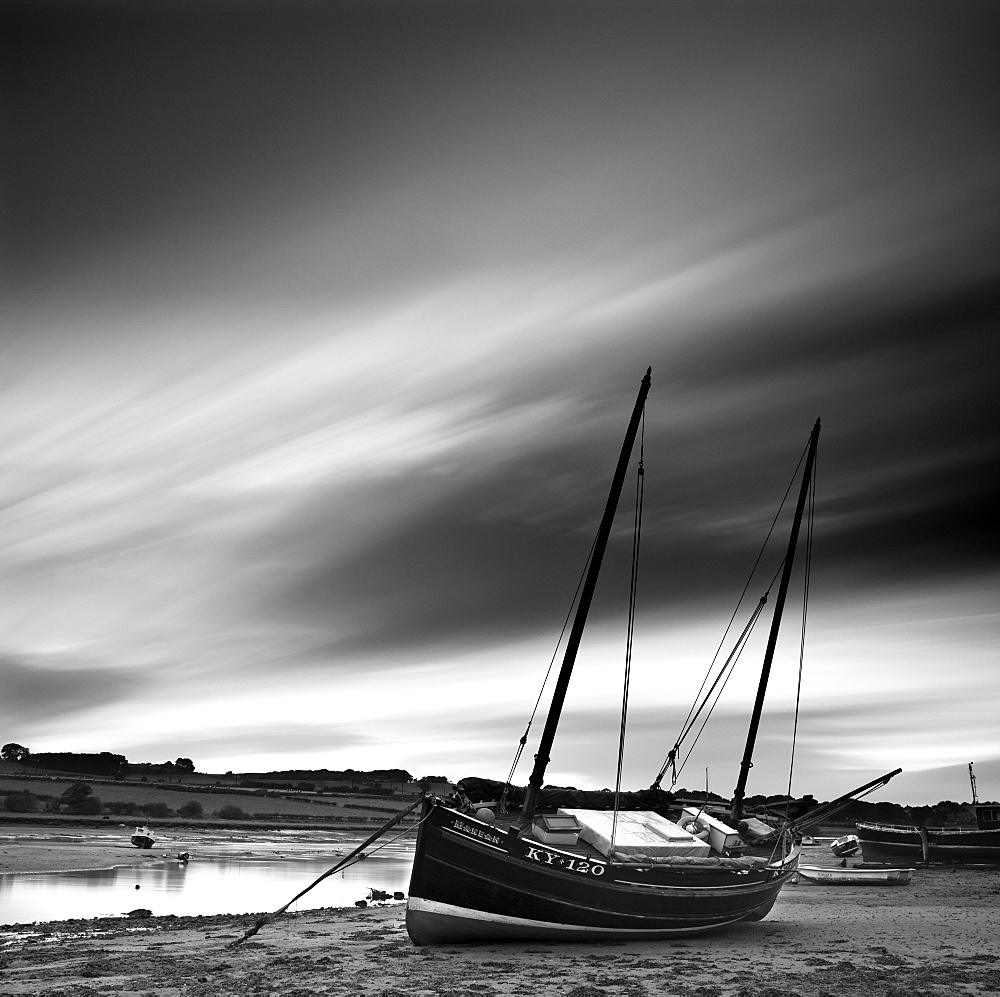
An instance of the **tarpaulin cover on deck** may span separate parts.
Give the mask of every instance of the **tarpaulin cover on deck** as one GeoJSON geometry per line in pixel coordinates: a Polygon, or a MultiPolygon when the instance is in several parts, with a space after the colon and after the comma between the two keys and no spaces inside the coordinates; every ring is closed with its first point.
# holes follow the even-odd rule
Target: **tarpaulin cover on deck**
{"type": "MultiPolygon", "coordinates": [[[[623,858],[631,854],[653,856],[707,856],[711,850],[708,843],[695,837],[654,811],[620,811],[617,816],[614,846],[616,856],[623,858]]],[[[605,855],[609,855],[615,812],[580,809],[559,809],[558,813],[575,816],[582,826],[579,837],[605,855]]]]}

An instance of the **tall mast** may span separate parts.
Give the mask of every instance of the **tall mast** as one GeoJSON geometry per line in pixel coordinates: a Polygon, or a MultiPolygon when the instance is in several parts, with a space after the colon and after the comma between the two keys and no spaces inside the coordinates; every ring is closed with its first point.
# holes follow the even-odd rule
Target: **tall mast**
{"type": "Polygon", "coordinates": [[[808,453],[779,587],[755,703],[737,786],[734,791],[730,812],[731,821],[735,823],[741,817],[747,779],[752,763],[752,757],[764,700],[775,649],[784,605],[792,569],[795,550],[805,503],[809,488],[816,454],[821,421],[817,419],[811,434],[808,453]]]}
{"type": "Polygon", "coordinates": [[[651,366],[642,380],[613,479],[604,514],[599,527],[591,559],[568,640],[562,664],[530,777],[519,827],[524,829],[530,826],[538,793],[541,787],[569,683],[606,548],[645,401],[651,384],[651,366]]]}

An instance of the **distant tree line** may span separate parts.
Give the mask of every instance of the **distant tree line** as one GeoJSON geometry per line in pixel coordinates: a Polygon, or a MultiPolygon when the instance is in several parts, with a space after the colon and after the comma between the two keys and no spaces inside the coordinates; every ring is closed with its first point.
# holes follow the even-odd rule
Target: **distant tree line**
{"type": "MultiPolygon", "coordinates": [[[[126,777],[131,764],[125,756],[105,751],[98,753],[60,752],[32,752],[26,747],[15,742],[9,742],[0,749],[0,758],[41,769],[122,780],[126,777]]],[[[174,761],[167,761],[159,765],[144,763],[142,767],[163,769],[188,774],[196,772],[194,762],[188,757],[179,757],[174,761]]]]}
{"type": "Polygon", "coordinates": [[[247,785],[252,785],[251,781],[258,783],[284,782],[289,789],[301,781],[315,784],[334,783],[344,785],[369,785],[374,783],[404,785],[414,781],[410,773],[402,769],[355,770],[350,768],[343,770],[329,770],[324,768],[305,770],[282,770],[264,773],[245,773],[240,775],[240,781],[247,785]]]}
{"type": "Polygon", "coordinates": [[[117,779],[123,778],[129,762],[125,756],[109,752],[91,753],[59,752],[44,752],[30,754],[30,763],[33,767],[45,769],[117,779]]]}
{"type": "MultiPolygon", "coordinates": [[[[130,763],[125,756],[108,752],[92,753],[64,752],[32,752],[25,746],[10,741],[0,749],[2,759],[34,768],[122,780],[137,770],[149,773],[159,771],[168,777],[172,774],[193,774],[196,770],[195,762],[185,756],[159,763],[130,763]]],[[[397,768],[368,770],[332,770],[324,769],[282,770],[263,773],[242,773],[236,776],[231,770],[225,775],[248,787],[297,789],[303,791],[315,791],[317,786],[368,788],[381,786],[402,787],[415,781],[407,770],[397,768]]]]}

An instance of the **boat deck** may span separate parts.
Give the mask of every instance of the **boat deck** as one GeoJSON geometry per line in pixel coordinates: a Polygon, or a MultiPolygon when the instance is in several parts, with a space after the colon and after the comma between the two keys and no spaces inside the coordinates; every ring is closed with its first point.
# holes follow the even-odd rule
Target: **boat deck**
{"type": "MultiPolygon", "coordinates": [[[[522,838],[537,841],[543,846],[553,848],[590,860],[594,859],[607,860],[605,852],[580,837],[573,841],[542,840],[538,835],[528,832],[522,838]]],[[[777,857],[780,850],[774,841],[763,844],[747,843],[744,839],[739,846],[723,852],[713,850],[705,857],[714,859],[725,858],[751,858],[770,861],[777,857]]],[[[490,823],[501,832],[509,832],[518,825],[521,816],[519,812],[503,814],[494,812],[490,823]]],[[[648,865],[648,859],[641,855],[631,856],[620,856],[615,860],[620,864],[648,865]]],[[[663,816],[677,825],[685,816],[679,811],[668,811],[663,816]]],[[[690,862],[697,862],[698,858],[689,858],[690,862]]],[[[536,816],[546,816],[543,811],[536,816]]],[[[474,810],[469,816],[476,816],[474,810]]]]}

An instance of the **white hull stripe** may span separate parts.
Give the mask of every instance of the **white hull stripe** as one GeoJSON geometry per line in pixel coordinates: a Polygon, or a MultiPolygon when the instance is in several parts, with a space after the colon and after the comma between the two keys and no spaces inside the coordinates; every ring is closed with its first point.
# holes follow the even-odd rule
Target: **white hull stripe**
{"type": "MultiPolygon", "coordinates": [[[[541,931],[550,933],[618,935],[625,937],[632,935],[653,933],[667,935],[678,933],[691,934],[692,926],[673,928],[617,928],[577,925],[506,916],[423,899],[411,896],[407,903],[407,911],[467,921],[541,931]]],[[[729,923],[734,923],[743,918],[735,918],[730,921],[714,922],[704,929],[721,927],[729,923]]]]}
{"type": "Polygon", "coordinates": [[[462,840],[463,841],[473,843],[500,852],[505,855],[509,853],[506,847],[498,846],[486,841],[475,838],[449,827],[442,827],[441,829],[445,834],[449,834],[462,840]]]}

